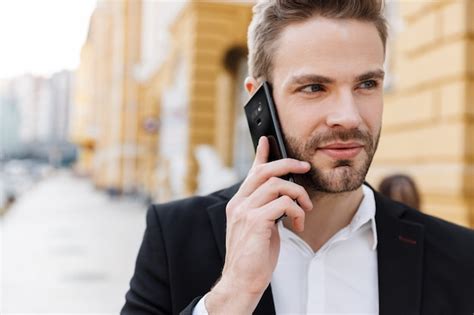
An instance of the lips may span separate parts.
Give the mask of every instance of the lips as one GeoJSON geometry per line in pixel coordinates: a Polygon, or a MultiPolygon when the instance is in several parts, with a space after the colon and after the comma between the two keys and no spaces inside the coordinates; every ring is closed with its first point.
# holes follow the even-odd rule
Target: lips
{"type": "Polygon", "coordinates": [[[334,143],[317,148],[322,153],[334,159],[351,159],[357,156],[364,147],[362,144],[353,142],[351,143],[334,143]]]}

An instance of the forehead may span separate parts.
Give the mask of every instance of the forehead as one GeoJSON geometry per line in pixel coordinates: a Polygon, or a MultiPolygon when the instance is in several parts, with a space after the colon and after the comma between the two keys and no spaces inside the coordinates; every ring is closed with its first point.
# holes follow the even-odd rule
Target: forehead
{"type": "Polygon", "coordinates": [[[284,28],[278,39],[274,50],[272,75],[274,84],[284,83],[285,79],[295,75],[304,74],[314,74],[323,75],[337,79],[350,79],[365,72],[383,68],[384,56],[384,50],[382,41],[374,24],[369,22],[345,19],[331,19],[320,17],[314,17],[303,22],[293,23],[284,28]]]}

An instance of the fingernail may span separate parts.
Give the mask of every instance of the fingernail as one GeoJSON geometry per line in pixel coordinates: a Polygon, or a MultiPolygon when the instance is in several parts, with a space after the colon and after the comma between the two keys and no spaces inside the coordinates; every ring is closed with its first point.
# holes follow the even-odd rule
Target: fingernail
{"type": "Polygon", "coordinates": [[[300,162],[302,166],[306,167],[310,167],[310,164],[309,163],[305,161],[302,161],[300,162]]]}

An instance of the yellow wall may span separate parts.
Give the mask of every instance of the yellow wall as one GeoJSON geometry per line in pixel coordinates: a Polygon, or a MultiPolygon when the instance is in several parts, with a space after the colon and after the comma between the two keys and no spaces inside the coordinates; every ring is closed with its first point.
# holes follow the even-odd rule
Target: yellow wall
{"type": "Polygon", "coordinates": [[[139,120],[139,113],[141,105],[139,97],[139,85],[137,81],[134,77],[134,67],[138,64],[140,59],[141,37],[141,1],[131,0],[127,0],[123,2],[124,7],[123,28],[123,85],[118,89],[117,93],[121,93],[123,97],[122,102],[122,114],[121,139],[122,151],[120,156],[121,162],[122,174],[119,185],[124,192],[134,192],[137,188],[138,177],[137,170],[139,157],[142,153],[138,138],[141,127],[139,120]]]}
{"type": "Polygon", "coordinates": [[[159,130],[145,129],[145,124],[148,120],[148,125],[152,122],[156,123],[158,128],[160,120],[160,104],[162,80],[161,71],[147,81],[140,85],[139,94],[138,133],[138,138],[139,154],[137,157],[137,185],[140,191],[150,197],[154,195],[157,185],[162,185],[158,180],[156,175],[157,157],[159,150],[158,142],[159,130]]]}
{"type": "Polygon", "coordinates": [[[122,0],[120,1],[99,1],[96,9],[91,20],[88,37],[83,49],[79,71],[82,75],[81,81],[88,81],[93,83],[76,88],[76,93],[80,99],[82,95],[90,95],[89,100],[79,102],[76,107],[88,107],[91,118],[88,124],[79,125],[75,130],[76,138],[80,139],[88,134],[88,130],[93,130],[94,151],[87,151],[83,145],[78,166],[89,169],[96,186],[106,189],[114,189],[120,192],[132,191],[136,189],[137,179],[136,171],[137,165],[137,152],[139,92],[138,84],[133,77],[133,68],[138,59],[140,49],[141,1],[122,0]]]}
{"type": "MultiPolygon", "coordinates": [[[[187,193],[191,194],[195,191],[197,183],[196,178],[198,170],[194,154],[195,147],[200,144],[216,145],[216,113],[221,103],[217,103],[217,79],[224,70],[224,57],[228,50],[234,47],[245,47],[247,29],[251,16],[251,4],[243,4],[217,3],[196,1],[190,3],[176,20],[175,26],[171,29],[175,47],[171,55],[176,55],[178,49],[184,54],[189,70],[189,137],[189,143],[187,156],[188,164],[188,175],[186,181],[187,193]]],[[[223,106],[234,106],[233,102],[223,106]]],[[[167,62],[173,65],[173,58],[167,62]]]]}
{"type": "Polygon", "coordinates": [[[79,146],[79,156],[77,164],[75,166],[75,170],[78,174],[85,175],[89,175],[92,173],[93,157],[94,152],[93,148],[95,144],[95,136],[93,132],[94,124],[93,97],[93,91],[92,87],[94,82],[91,75],[92,71],[93,51],[92,43],[88,40],[83,46],[81,50],[81,65],[76,72],[76,77],[74,91],[74,106],[72,114],[74,118],[71,122],[70,133],[71,140],[79,146]]]}
{"type": "Polygon", "coordinates": [[[472,216],[474,212],[472,187],[468,189],[468,183],[474,182],[474,176],[472,148],[472,134],[469,139],[469,129],[473,122],[472,97],[469,92],[469,84],[472,84],[472,70],[473,54],[469,52],[469,45],[472,45],[472,26],[468,15],[472,16],[472,2],[458,0],[454,1],[400,1],[404,29],[395,39],[391,73],[395,78],[392,90],[386,93],[383,128],[381,142],[370,175],[371,182],[378,182],[383,176],[396,172],[403,172],[413,176],[421,189],[424,211],[463,225],[473,225],[472,216]]]}
{"type": "Polygon", "coordinates": [[[465,165],[464,188],[463,192],[466,203],[467,204],[470,226],[474,228],[474,17],[474,1],[466,1],[467,3],[463,10],[458,11],[467,30],[466,43],[467,41],[467,78],[466,82],[465,117],[466,123],[465,144],[466,148],[465,159],[465,165]]]}

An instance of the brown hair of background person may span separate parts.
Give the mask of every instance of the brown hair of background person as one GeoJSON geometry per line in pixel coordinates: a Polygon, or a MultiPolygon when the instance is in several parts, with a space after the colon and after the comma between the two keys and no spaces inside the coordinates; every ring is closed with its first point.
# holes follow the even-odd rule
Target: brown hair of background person
{"type": "Polygon", "coordinates": [[[395,174],[384,178],[381,182],[379,186],[379,192],[393,200],[401,202],[415,209],[420,209],[420,197],[419,192],[415,183],[413,179],[407,175],[401,174],[395,174]]]}
{"type": "Polygon", "coordinates": [[[388,35],[387,26],[387,22],[383,14],[384,0],[360,0],[338,1],[316,0],[289,1],[285,0],[276,0],[274,1],[261,1],[256,4],[253,9],[253,18],[248,31],[248,43],[249,55],[248,63],[250,76],[260,80],[272,81],[272,59],[281,34],[283,29],[290,24],[305,21],[312,17],[319,16],[319,17],[335,19],[352,19],[360,21],[372,22],[376,27],[385,49],[388,35]]]}

